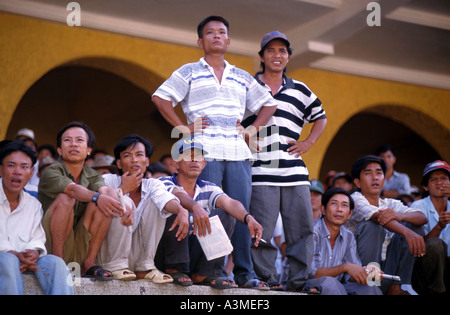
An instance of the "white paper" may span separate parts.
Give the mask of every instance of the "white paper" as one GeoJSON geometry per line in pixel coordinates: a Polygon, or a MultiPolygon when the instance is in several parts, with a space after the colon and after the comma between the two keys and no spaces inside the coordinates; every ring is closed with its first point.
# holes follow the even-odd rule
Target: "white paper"
{"type": "Polygon", "coordinates": [[[217,215],[210,218],[211,234],[206,234],[205,236],[197,237],[206,257],[208,261],[221,257],[225,256],[229,254],[234,250],[224,228],[218,216],[217,215]]]}

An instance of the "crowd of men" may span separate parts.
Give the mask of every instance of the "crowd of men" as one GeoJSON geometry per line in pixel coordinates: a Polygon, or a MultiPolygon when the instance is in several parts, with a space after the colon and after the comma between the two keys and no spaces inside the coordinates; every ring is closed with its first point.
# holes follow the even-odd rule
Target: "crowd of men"
{"type": "Polygon", "coordinates": [[[119,140],[114,149],[114,172],[101,173],[85,163],[95,147],[95,136],[87,124],[75,121],[62,126],[56,137],[57,160],[39,160],[39,177],[36,194],[26,192],[25,187],[33,177],[37,156],[24,140],[3,141],[0,151],[0,294],[23,294],[22,272],[34,272],[46,294],[74,294],[67,263],[79,263],[82,276],[104,281],[119,280],[123,281],[138,280],[189,286],[195,284],[221,289],[238,287],[257,290],[283,290],[313,294],[409,294],[401,285],[411,284],[419,294],[443,294],[447,292],[448,241],[449,165],[443,161],[434,161],[424,167],[422,186],[430,195],[408,206],[397,200],[390,185],[403,180],[381,156],[386,152],[360,157],[352,166],[351,179],[356,187],[355,191],[337,187],[325,189],[309,178],[308,169],[300,156],[311,149],[324,130],[327,120],[321,101],[304,83],[285,76],[292,49],[286,35],[276,31],[263,35],[259,54],[262,71],[253,76],[229,63],[223,58],[230,44],[228,22],[220,16],[209,16],[198,25],[198,44],[205,56],[178,69],[153,93],[152,101],[165,119],[184,135],[174,145],[171,154],[175,171],[159,179],[146,176],[153,151],[151,143],[140,135],[130,134],[119,140]],[[219,219],[232,248],[232,254],[208,258],[201,241],[214,231],[210,219],[216,215],[219,219]],[[275,266],[279,251],[272,241],[279,216],[283,230],[283,271],[280,275],[275,266]],[[312,123],[312,129],[303,141],[299,141],[303,126],[312,123]],[[187,123],[173,109],[180,103],[187,123]],[[314,202],[311,191],[319,191],[320,203],[314,202]]]}

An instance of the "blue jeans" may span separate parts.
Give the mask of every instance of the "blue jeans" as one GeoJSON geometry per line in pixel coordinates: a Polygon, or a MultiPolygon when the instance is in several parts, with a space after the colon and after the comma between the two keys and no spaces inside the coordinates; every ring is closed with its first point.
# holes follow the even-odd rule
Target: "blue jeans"
{"type": "MultiPolygon", "coordinates": [[[[252,189],[251,168],[251,161],[224,161],[208,160],[205,168],[200,176],[201,180],[206,180],[214,183],[223,189],[223,190],[230,198],[235,199],[241,202],[247,211],[249,211],[249,207],[252,189]]],[[[250,233],[246,225],[240,221],[236,221],[234,231],[231,240],[234,249],[233,252],[234,274],[235,280],[238,285],[244,284],[249,280],[256,278],[250,253],[251,241],[250,233]]]]}
{"type": "MultiPolygon", "coordinates": [[[[51,255],[47,255],[38,259],[36,266],[40,269],[34,273],[41,287],[46,295],[73,295],[74,293],[73,285],[69,270],[63,260],[56,256],[51,255]]],[[[20,260],[13,254],[5,252],[0,252],[0,295],[23,295],[23,278],[20,272],[20,260]]]]}

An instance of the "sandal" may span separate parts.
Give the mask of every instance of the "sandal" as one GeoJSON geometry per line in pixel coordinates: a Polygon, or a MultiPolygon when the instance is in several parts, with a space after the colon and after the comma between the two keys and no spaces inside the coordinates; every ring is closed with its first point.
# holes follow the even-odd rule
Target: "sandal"
{"type": "Polygon", "coordinates": [[[193,283],[197,285],[202,285],[209,286],[216,289],[228,289],[233,288],[233,286],[226,277],[220,277],[208,276],[200,282],[193,283]],[[215,281],[214,285],[212,282],[215,280],[215,281]]]}
{"type": "Polygon", "coordinates": [[[160,284],[165,283],[169,283],[173,282],[173,278],[169,275],[162,272],[157,269],[153,269],[145,275],[145,277],[141,279],[138,279],[138,281],[143,281],[152,282],[160,284]]]}
{"type": "Polygon", "coordinates": [[[113,280],[112,272],[108,270],[106,270],[99,266],[95,265],[94,265],[87,270],[84,276],[86,278],[90,278],[102,281],[109,281],[113,280]],[[106,273],[111,273],[111,276],[105,276],[106,273]]]}
{"type": "Polygon", "coordinates": [[[312,295],[320,295],[321,293],[321,289],[318,287],[314,287],[307,284],[304,284],[295,291],[297,292],[304,293],[312,295]]]}
{"type": "Polygon", "coordinates": [[[270,290],[275,291],[285,291],[284,287],[281,284],[277,282],[273,283],[269,283],[269,286],[270,290]]]}
{"type": "Polygon", "coordinates": [[[248,280],[245,284],[240,286],[240,288],[254,289],[259,290],[266,291],[270,290],[270,289],[269,285],[265,282],[261,281],[258,279],[250,279],[252,280],[248,280]],[[260,286],[260,284],[262,284],[265,286],[260,286]]]}
{"type": "Polygon", "coordinates": [[[127,269],[121,269],[112,272],[113,276],[114,279],[117,280],[126,281],[130,281],[136,279],[136,274],[135,274],[131,271],[127,269]]]}
{"type": "Polygon", "coordinates": [[[173,279],[173,283],[178,285],[185,286],[189,286],[193,285],[192,280],[188,281],[180,281],[181,278],[190,278],[189,276],[181,272],[177,272],[173,273],[169,273],[169,277],[170,275],[173,279]]]}

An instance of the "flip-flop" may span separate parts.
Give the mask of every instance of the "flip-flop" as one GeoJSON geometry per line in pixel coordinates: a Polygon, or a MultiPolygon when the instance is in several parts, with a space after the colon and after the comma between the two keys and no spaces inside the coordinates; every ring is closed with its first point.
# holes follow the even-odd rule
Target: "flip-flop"
{"type": "Polygon", "coordinates": [[[252,280],[248,280],[245,284],[240,286],[240,288],[253,289],[264,291],[269,291],[270,289],[269,285],[265,282],[261,281],[258,279],[250,279],[252,280]],[[260,284],[264,284],[263,288],[262,286],[261,288],[260,284]]]}
{"type": "Polygon", "coordinates": [[[153,282],[159,284],[167,283],[171,283],[173,282],[173,278],[169,275],[162,272],[157,269],[154,269],[152,270],[146,274],[144,278],[138,280],[138,281],[142,281],[153,282]]]}
{"type": "Polygon", "coordinates": [[[193,284],[192,280],[190,281],[180,281],[180,278],[190,278],[189,276],[181,272],[176,272],[174,273],[168,273],[173,279],[173,283],[178,285],[185,286],[190,286],[193,284]]]}
{"type": "Polygon", "coordinates": [[[99,266],[95,265],[88,269],[83,277],[95,279],[101,281],[109,281],[113,280],[112,272],[108,270],[106,270],[99,266]],[[111,276],[105,276],[106,273],[111,273],[111,276]]]}
{"type": "Polygon", "coordinates": [[[319,287],[314,287],[308,284],[303,284],[296,292],[304,293],[312,295],[320,295],[321,293],[321,288],[319,287]]]}
{"type": "Polygon", "coordinates": [[[220,277],[208,276],[200,282],[193,283],[196,285],[200,285],[209,286],[213,288],[222,290],[223,289],[229,289],[234,287],[226,277],[220,277]],[[215,279],[215,283],[213,285],[212,281],[214,281],[215,279]]]}
{"type": "Polygon", "coordinates": [[[277,282],[273,283],[269,283],[269,286],[270,290],[275,291],[285,291],[284,287],[281,284],[277,282]]]}
{"type": "Polygon", "coordinates": [[[122,270],[117,270],[112,272],[113,276],[114,279],[117,280],[126,281],[130,281],[136,279],[136,274],[131,271],[127,269],[120,269],[122,270]]]}

